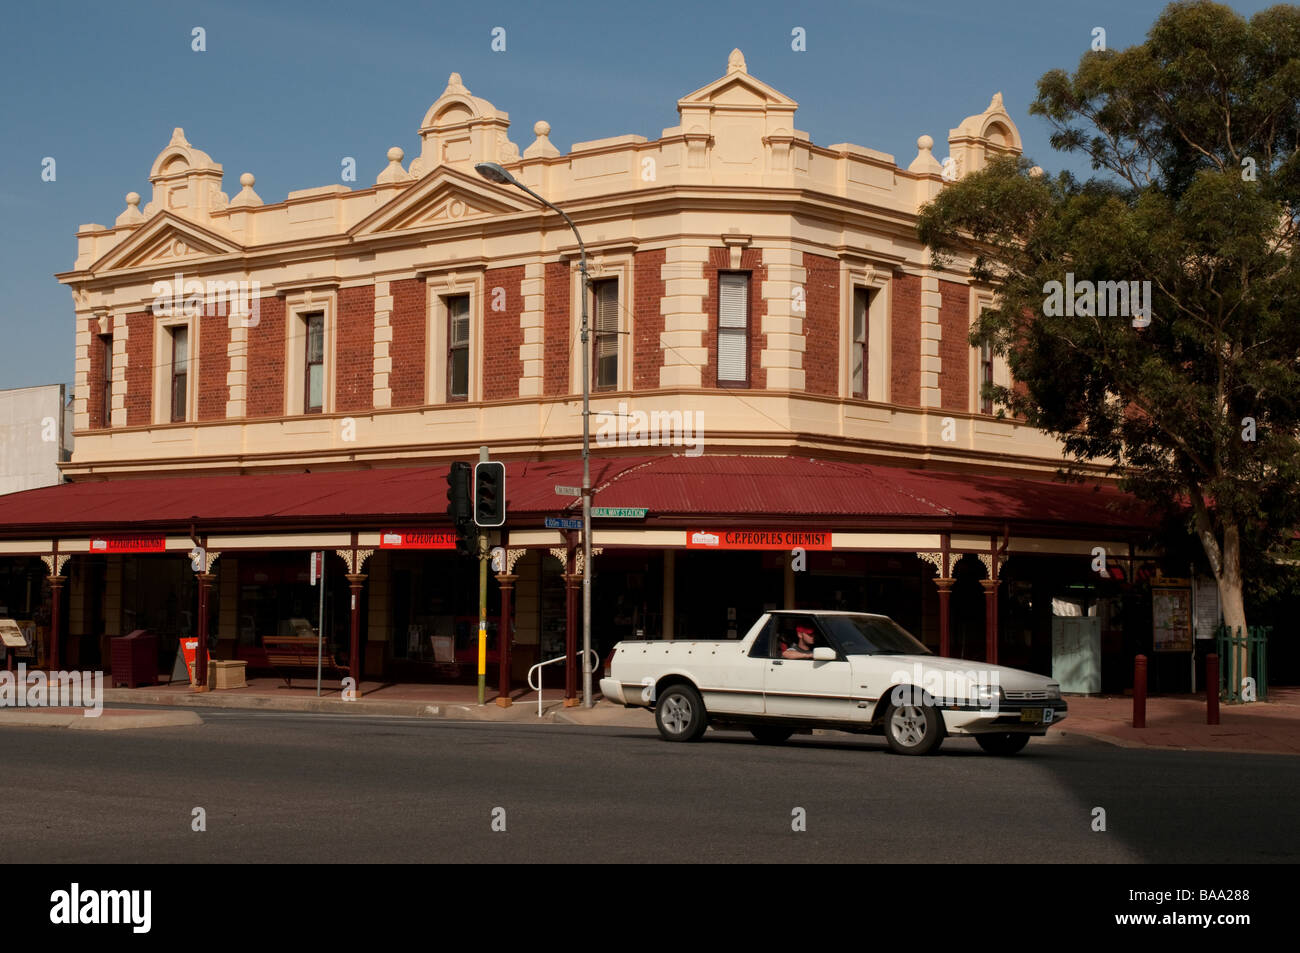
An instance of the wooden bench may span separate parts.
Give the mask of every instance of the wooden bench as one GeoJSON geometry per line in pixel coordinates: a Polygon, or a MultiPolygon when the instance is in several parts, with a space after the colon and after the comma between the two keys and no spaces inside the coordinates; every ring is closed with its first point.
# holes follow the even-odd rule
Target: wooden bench
{"type": "MultiPolygon", "coordinates": [[[[284,669],[300,669],[305,668],[315,671],[317,667],[318,651],[318,641],[316,637],[297,637],[264,637],[263,642],[267,666],[276,669],[287,685],[291,687],[291,677],[277,670],[284,669]]],[[[333,654],[326,645],[320,656],[322,670],[348,675],[350,671],[348,667],[338,663],[333,654]]]]}

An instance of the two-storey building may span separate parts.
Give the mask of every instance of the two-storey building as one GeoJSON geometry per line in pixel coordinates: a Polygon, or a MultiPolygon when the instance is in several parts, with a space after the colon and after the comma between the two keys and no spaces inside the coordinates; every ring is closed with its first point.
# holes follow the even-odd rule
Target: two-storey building
{"type": "Polygon", "coordinates": [[[993,295],[962,270],[937,272],[914,234],[918,210],[950,180],[1020,148],[1020,135],[998,96],[952,129],[941,155],[927,134],[907,166],[863,145],[815,143],[796,127],[796,101],[752,76],[735,50],[722,76],[677,101],[678,121],[655,139],[626,134],[558,149],[544,120],[521,150],[506,114],[452,75],[421,121],[415,154],[394,146],[373,185],[310,187],[267,205],[246,172],[232,198],[223,191],[223,168],[177,129],[150,169],[148,201],[132,191],[113,226],[82,225],[74,268],[57,276],[73,293],[76,333],[75,453],[63,470],[71,484],[0,499],[0,561],[53,581],[51,661],[100,664],[103,639],[143,627],[174,638],[208,625],[220,655],[257,659],[261,640],[316,624],[316,592],[307,579],[309,551],[329,551],[327,630],[358,675],[445,678],[473,660],[478,568],[451,548],[443,477],[451,460],[475,460],[482,445],[507,464],[506,564],[491,582],[494,617],[504,592],[514,611],[509,645],[514,675],[565,650],[582,566],[577,533],[544,525],[581,507],[554,487],[581,483],[581,296],[589,303],[594,505],[618,512],[594,518],[593,633],[602,652],[620,638],[739,635],[765,606],[854,607],[891,614],[938,650],[1050,671],[1053,612],[1098,612],[1104,648],[1121,646],[1120,593],[1144,555],[1145,518],[1115,490],[1053,483],[1060,445],[993,408],[981,384],[1008,381],[1005,360],[969,344],[969,327],[993,295]],[[587,248],[590,282],[584,289],[573,231],[524,192],[477,175],[475,164],[495,161],[573,218],[587,248]]]}

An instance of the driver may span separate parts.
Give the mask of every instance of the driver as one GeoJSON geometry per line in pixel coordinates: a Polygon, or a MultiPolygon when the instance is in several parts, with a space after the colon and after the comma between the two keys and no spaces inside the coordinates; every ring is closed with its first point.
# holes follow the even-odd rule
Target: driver
{"type": "Polygon", "coordinates": [[[786,659],[813,659],[814,631],[812,627],[804,624],[796,625],[797,644],[785,649],[781,656],[786,659]]]}

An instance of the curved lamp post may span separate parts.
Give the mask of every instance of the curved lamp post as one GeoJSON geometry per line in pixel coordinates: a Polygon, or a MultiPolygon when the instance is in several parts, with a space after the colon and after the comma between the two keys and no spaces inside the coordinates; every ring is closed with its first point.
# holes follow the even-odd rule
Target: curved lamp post
{"type": "Polygon", "coordinates": [[[585,246],[575,224],[563,210],[548,201],[519,181],[499,164],[492,162],[482,162],[475,165],[475,169],[483,178],[498,184],[515,186],[560,215],[574,233],[580,249],[581,299],[581,324],[583,400],[582,409],[583,437],[582,451],[583,469],[582,495],[583,509],[583,707],[592,708],[592,685],[590,632],[591,612],[591,492],[590,469],[589,394],[588,306],[587,299],[588,281],[585,246]]]}

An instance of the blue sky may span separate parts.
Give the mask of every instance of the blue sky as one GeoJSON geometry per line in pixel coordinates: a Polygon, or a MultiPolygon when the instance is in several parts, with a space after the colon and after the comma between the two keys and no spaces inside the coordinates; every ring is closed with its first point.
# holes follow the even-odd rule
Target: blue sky
{"type": "MultiPolygon", "coordinates": [[[[294,190],[338,183],[342,157],[357,158],[357,188],[372,184],[393,144],[416,155],[420,120],[456,70],[472,92],[510,113],[512,141],[526,149],[536,120],[548,120],[556,146],[628,133],[654,138],[676,122],[675,100],[723,74],[730,49],[741,47],[751,73],[800,102],[796,124],[821,145],[848,141],[891,153],[904,168],[915,155],[917,136],[930,133],[942,160],[948,129],[981,110],[998,90],[1024,138],[1025,152],[1050,172],[1063,167],[1087,174],[1086,167],[1049,149],[1047,124],[1027,114],[1038,77],[1051,68],[1073,69],[1101,25],[1112,49],[1139,43],[1165,3],[1145,0],[858,0],[854,2],[591,2],[461,4],[388,2],[160,2],[74,3],[45,0],[7,6],[7,28],[0,36],[0,321],[0,388],[73,381],[74,338],[71,296],[52,276],[73,266],[79,223],[113,224],[130,190],[149,198],[148,171],[176,125],[225,169],[224,191],[233,198],[241,172],[254,172],[257,192],[269,205],[294,190]],[[56,159],[56,181],[41,181],[42,158],[56,159]],[[192,28],[206,30],[206,52],[191,50],[192,28]],[[793,28],[806,30],[806,52],[791,50],[793,28]],[[505,28],[506,51],[491,50],[493,28],[505,28]]],[[[1248,16],[1270,3],[1234,2],[1231,7],[1248,16]]]]}

